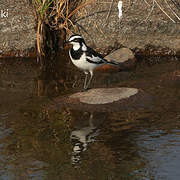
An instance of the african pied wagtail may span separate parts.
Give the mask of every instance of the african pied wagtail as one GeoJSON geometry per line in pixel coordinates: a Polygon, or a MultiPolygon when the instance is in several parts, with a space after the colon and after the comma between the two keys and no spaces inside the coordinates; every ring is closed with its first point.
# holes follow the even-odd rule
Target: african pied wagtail
{"type": "Polygon", "coordinates": [[[87,90],[89,86],[93,76],[93,73],[94,69],[100,66],[107,64],[118,66],[120,64],[112,61],[110,62],[103,58],[103,56],[96,52],[94,50],[87,46],[81,35],[75,34],[76,35],[72,35],[66,43],[71,44],[72,46],[69,50],[69,55],[72,62],[75,66],[84,71],[85,74],[84,89],[87,90]],[[90,74],[90,78],[87,84],[87,77],[89,72],[90,74]]]}

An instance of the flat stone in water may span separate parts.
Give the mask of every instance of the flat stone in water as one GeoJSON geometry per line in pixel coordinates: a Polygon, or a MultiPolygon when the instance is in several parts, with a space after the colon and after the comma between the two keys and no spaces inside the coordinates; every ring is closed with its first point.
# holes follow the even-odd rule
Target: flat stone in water
{"type": "Polygon", "coordinates": [[[138,93],[138,89],[134,88],[126,88],[123,87],[119,88],[103,88],[91,89],[85,92],[79,92],[74,94],[69,97],[72,98],[79,98],[79,99],[81,103],[92,104],[103,104],[112,103],[119,100],[129,98],[129,97],[134,95],[138,93]]]}

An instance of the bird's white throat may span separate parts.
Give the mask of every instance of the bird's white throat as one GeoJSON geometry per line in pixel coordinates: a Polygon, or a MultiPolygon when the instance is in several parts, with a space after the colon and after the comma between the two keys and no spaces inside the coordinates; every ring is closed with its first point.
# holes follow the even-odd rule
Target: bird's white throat
{"type": "Polygon", "coordinates": [[[75,51],[79,50],[81,46],[80,45],[78,42],[72,42],[73,47],[72,47],[74,51],[75,51]]]}
{"type": "Polygon", "coordinates": [[[82,51],[87,51],[87,48],[85,44],[83,42],[82,44],[82,48],[79,42],[72,42],[73,48],[74,51],[78,51],[81,47],[82,49],[82,51]]]}

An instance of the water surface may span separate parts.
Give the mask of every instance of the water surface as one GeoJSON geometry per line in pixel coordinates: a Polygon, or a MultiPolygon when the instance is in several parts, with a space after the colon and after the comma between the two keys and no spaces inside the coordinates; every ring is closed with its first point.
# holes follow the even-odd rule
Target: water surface
{"type": "MultiPolygon", "coordinates": [[[[129,72],[122,72],[111,74],[96,74],[92,84],[93,87],[131,87],[140,88],[155,98],[153,107],[143,110],[114,112],[110,113],[88,112],[77,111],[69,108],[50,113],[46,111],[47,105],[53,101],[53,97],[37,97],[37,93],[35,83],[35,79],[37,75],[38,67],[34,59],[11,59],[9,60],[1,60],[0,69],[0,159],[0,179],[6,180],[17,179],[24,179],[43,180],[50,179],[57,180],[61,179],[66,180],[70,179],[75,180],[85,179],[114,180],[179,180],[180,152],[180,68],[179,62],[166,62],[150,66],[144,65],[139,65],[135,71],[129,72]]],[[[81,90],[83,83],[83,73],[82,73],[69,64],[69,75],[66,79],[66,86],[60,94],[60,96],[76,92],[81,90]]]]}

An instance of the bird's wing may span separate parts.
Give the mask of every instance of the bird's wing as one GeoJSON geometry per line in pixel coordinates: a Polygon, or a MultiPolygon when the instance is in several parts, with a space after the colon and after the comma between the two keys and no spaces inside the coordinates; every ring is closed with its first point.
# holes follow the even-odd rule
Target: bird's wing
{"type": "Polygon", "coordinates": [[[121,63],[111,60],[111,61],[106,60],[103,56],[92,49],[93,48],[87,47],[86,55],[87,59],[87,61],[91,62],[89,63],[102,64],[109,64],[115,66],[119,66],[121,63]]]}
{"type": "Polygon", "coordinates": [[[92,62],[93,63],[100,64],[107,63],[107,60],[104,59],[102,55],[93,50],[92,48],[88,47],[86,53],[87,60],[92,62]]]}

